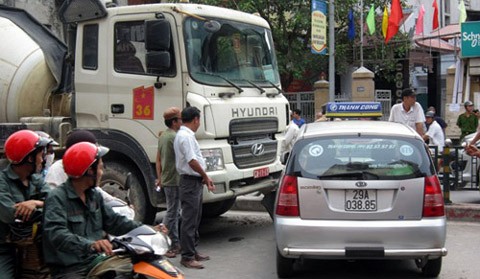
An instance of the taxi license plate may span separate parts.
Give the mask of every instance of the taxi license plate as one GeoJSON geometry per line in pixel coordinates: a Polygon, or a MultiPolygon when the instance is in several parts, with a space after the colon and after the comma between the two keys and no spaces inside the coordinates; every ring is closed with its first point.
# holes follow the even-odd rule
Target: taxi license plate
{"type": "Polygon", "coordinates": [[[269,175],[269,168],[267,167],[263,167],[265,168],[255,169],[253,173],[254,178],[258,178],[265,177],[269,175]]]}
{"type": "Polygon", "coordinates": [[[357,189],[346,189],[345,192],[345,211],[377,211],[377,190],[357,189]]]}

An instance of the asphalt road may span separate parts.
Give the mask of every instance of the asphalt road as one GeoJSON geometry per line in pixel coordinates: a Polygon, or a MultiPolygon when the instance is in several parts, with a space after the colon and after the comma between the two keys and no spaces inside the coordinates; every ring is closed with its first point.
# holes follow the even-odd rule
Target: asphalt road
{"type": "MultiPolygon", "coordinates": [[[[206,268],[202,270],[186,269],[180,266],[180,257],[172,259],[172,263],[181,268],[185,273],[185,278],[206,279],[217,278],[240,279],[246,278],[259,279],[271,279],[276,278],[275,250],[275,242],[273,224],[268,214],[261,212],[250,212],[230,211],[219,218],[204,221],[200,227],[201,241],[198,250],[211,256],[211,260],[204,263],[206,268]]],[[[310,260],[296,265],[297,274],[292,278],[330,278],[334,279],[345,278],[391,278],[395,279],[414,278],[422,278],[412,261],[316,261],[310,260]]],[[[480,228],[480,223],[456,222],[448,221],[447,246],[449,253],[444,259],[442,273],[438,278],[445,279],[475,279],[479,277],[480,269],[478,262],[480,242],[478,235],[480,228]]]]}

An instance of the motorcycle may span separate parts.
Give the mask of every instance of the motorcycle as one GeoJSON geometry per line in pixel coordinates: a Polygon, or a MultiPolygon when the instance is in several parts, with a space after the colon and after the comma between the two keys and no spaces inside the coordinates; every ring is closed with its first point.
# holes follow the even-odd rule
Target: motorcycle
{"type": "Polygon", "coordinates": [[[9,225],[10,229],[5,242],[14,244],[16,252],[15,254],[16,260],[16,278],[26,278],[24,279],[33,278],[40,279],[45,278],[49,278],[49,270],[44,262],[41,244],[42,238],[42,215],[43,213],[41,209],[36,209],[28,221],[24,221],[20,219],[15,219],[15,222],[9,225]]]}
{"type": "Polygon", "coordinates": [[[164,255],[168,250],[171,242],[167,235],[154,230],[151,226],[143,225],[122,236],[110,237],[114,249],[113,251],[115,255],[110,257],[100,256],[99,263],[92,268],[86,278],[104,279],[102,278],[133,278],[184,279],[183,272],[172,264],[164,255]]]}

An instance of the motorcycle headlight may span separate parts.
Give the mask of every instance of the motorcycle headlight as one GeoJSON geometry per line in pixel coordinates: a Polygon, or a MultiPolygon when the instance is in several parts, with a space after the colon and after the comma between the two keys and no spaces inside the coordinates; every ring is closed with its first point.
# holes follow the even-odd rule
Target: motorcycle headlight
{"type": "Polygon", "coordinates": [[[157,232],[156,234],[148,235],[139,235],[138,238],[139,238],[143,241],[151,246],[154,251],[155,254],[160,255],[164,255],[168,250],[170,246],[170,241],[169,237],[161,233],[157,232]]]}
{"type": "Polygon", "coordinates": [[[206,164],[207,168],[206,170],[207,172],[211,171],[222,170],[224,169],[224,163],[222,150],[220,149],[214,148],[216,149],[203,149],[201,150],[203,158],[205,159],[206,164]]]}

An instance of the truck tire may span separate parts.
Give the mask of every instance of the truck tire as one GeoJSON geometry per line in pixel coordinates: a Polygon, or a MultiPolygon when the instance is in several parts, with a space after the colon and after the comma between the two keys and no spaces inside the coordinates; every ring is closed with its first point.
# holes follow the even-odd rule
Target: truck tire
{"type": "Polygon", "coordinates": [[[148,194],[141,184],[138,175],[133,171],[131,175],[130,189],[127,191],[124,186],[127,174],[130,170],[125,166],[117,162],[109,161],[105,163],[106,167],[105,167],[100,186],[104,190],[110,194],[125,201],[130,202],[134,208],[135,212],[135,220],[140,221],[145,224],[153,224],[155,219],[156,210],[150,203],[148,199],[148,194]]]}
{"type": "Polygon", "coordinates": [[[207,203],[203,204],[202,213],[202,217],[207,218],[214,218],[219,216],[223,214],[229,210],[234,204],[236,200],[236,196],[234,198],[222,201],[215,202],[211,203],[207,203]]]}

